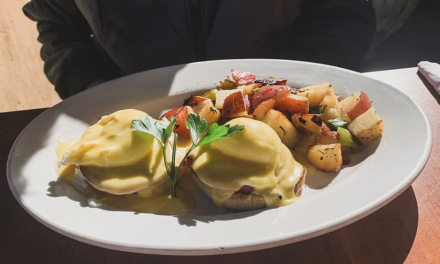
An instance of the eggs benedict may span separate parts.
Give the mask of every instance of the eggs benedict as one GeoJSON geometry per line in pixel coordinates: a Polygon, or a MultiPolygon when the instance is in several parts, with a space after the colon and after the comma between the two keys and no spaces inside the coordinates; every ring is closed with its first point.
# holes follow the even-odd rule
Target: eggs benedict
{"type": "MultiPolygon", "coordinates": [[[[88,128],[79,140],[64,152],[63,158],[59,161],[59,165],[75,165],[79,169],[86,179],[88,183],[98,190],[111,194],[118,195],[130,194],[138,192],[146,196],[151,190],[168,181],[167,173],[164,164],[162,145],[151,135],[144,133],[133,133],[132,120],[138,119],[147,114],[141,111],[130,109],[126,109],[111,114],[102,118],[94,125],[88,128]]],[[[182,160],[183,156],[178,152],[176,156],[176,160],[182,160]]],[[[171,153],[171,146],[167,144],[167,153],[171,153]]],[[[185,168],[181,171],[181,175],[185,172],[185,168]]]]}
{"type": "Polygon", "coordinates": [[[193,174],[193,178],[207,196],[213,200],[216,205],[238,210],[251,210],[284,206],[294,203],[300,196],[307,172],[305,168],[294,159],[290,151],[282,142],[274,130],[263,122],[245,118],[237,118],[226,123],[232,126],[237,125],[246,125],[245,129],[231,137],[221,139],[199,148],[197,152],[188,158],[188,162],[193,174]]]}

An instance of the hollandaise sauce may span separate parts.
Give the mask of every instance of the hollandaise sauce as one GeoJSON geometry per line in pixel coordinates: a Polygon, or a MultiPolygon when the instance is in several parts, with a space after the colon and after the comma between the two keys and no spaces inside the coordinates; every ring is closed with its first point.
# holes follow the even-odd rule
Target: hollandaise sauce
{"type": "Polygon", "coordinates": [[[306,154],[296,151],[291,151],[292,155],[293,155],[294,159],[304,166],[307,170],[307,175],[310,175],[315,173],[316,171],[316,167],[312,165],[312,164],[308,162],[306,154]]]}
{"type": "MultiPolygon", "coordinates": [[[[193,190],[195,185],[190,177],[184,175],[186,170],[182,169],[178,176],[183,182],[177,186],[177,198],[171,198],[171,184],[165,170],[162,145],[150,135],[143,133],[133,133],[131,126],[132,120],[141,118],[145,113],[140,111],[128,109],[119,111],[103,118],[96,124],[88,128],[82,137],[59,143],[56,151],[60,166],[57,169],[59,180],[73,186],[79,177],[84,177],[84,188],[78,192],[87,199],[92,199],[97,207],[117,209],[145,213],[163,214],[167,215],[188,212],[194,208],[195,202],[187,190],[193,190]]],[[[185,150],[178,150],[176,157],[178,165],[182,159],[185,150]]],[[[167,156],[171,158],[171,146],[166,146],[167,156]]]]}
{"type": "Polygon", "coordinates": [[[286,146],[282,144],[278,136],[273,129],[261,122],[245,118],[237,118],[228,122],[231,126],[238,125],[246,125],[246,129],[229,138],[224,138],[201,147],[195,155],[192,167],[202,182],[212,188],[211,196],[216,205],[222,206],[228,198],[245,185],[254,187],[252,193],[264,196],[266,207],[271,208],[283,206],[293,203],[300,197],[294,193],[295,187],[303,175],[304,169],[302,165],[295,160],[286,146]]]}

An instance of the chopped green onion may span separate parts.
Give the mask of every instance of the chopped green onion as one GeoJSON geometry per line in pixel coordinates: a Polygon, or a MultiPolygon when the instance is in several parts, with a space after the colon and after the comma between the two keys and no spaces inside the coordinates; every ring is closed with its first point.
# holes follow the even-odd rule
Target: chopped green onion
{"type": "Polygon", "coordinates": [[[350,131],[344,128],[340,127],[337,130],[338,133],[340,138],[340,144],[343,145],[350,147],[353,151],[353,152],[357,152],[359,147],[358,145],[353,139],[350,131]]]}
{"type": "Polygon", "coordinates": [[[323,114],[327,106],[328,105],[318,105],[320,106],[313,107],[309,109],[309,114],[323,114]]]}
{"type": "Polygon", "coordinates": [[[331,130],[333,131],[337,131],[339,127],[346,128],[347,128],[348,124],[348,122],[340,118],[335,118],[327,121],[326,123],[331,130]]]}

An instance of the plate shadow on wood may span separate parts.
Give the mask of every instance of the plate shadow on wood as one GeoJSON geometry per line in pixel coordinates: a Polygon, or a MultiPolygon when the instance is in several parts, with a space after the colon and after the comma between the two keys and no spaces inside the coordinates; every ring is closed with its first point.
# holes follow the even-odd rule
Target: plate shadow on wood
{"type": "MultiPolygon", "coordinates": [[[[409,187],[406,191],[381,209],[362,219],[345,227],[327,234],[307,240],[275,248],[250,252],[214,256],[196,256],[192,257],[149,255],[116,251],[97,247],[68,238],[49,229],[42,229],[37,221],[26,221],[32,225],[25,225],[23,230],[8,229],[9,234],[4,234],[6,238],[15,235],[22,236],[23,240],[14,240],[12,244],[5,240],[0,238],[0,246],[4,251],[7,259],[14,263],[31,263],[36,259],[44,260],[44,263],[125,263],[179,263],[187,264],[194,263],[228,263],[233,264],[251,260],[252,264],[285,263],[319,264],[324,263],[351,263],[364,264],[375,263],[400,264],[404,262],[410,251],[417,233],[418,219],[418,210],[416,198],[412,187],[409,187]],[[22,241],[32,234],[39,237],[41,246],[26,249],[26,254],[16,254],[23,246],[22,241]],[[40,230],[35,235],[34,230],[40,230]]],[[[2,217],[0,224],[12,225],[17,219],[12,219],[18,212],[2,217]]],[[[17,208],[20,212],[20,219],[30,217],[22,208],[17,208]]]]}

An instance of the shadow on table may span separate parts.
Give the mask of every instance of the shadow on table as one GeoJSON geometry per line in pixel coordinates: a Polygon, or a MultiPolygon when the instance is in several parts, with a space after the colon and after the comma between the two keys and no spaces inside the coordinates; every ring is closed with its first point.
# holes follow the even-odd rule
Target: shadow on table
{"type": "Polygon", "coordinates": [[[130,260],[133,263],[243,263],[263,264],[272,263],[308,263],[312,264],[327,263],[375,263],[400,264],[404,262],[410,251],[417,233],[418,221],[418,210],[416,198],[412,187],[409,187],[406,191],[387,205],[368,216],[348,226],[324,235],[307,240],[275,248],[251,252],[226,255],[212,256],[182,257],[172,256],[147,255],[124,253],[118,253],[114,251],[105,250],[108,254],[130,260]]]}
{"type": "Polygon", "coordinates": [[[84,243],[78,242],[48,230],[44,233],[50,237],[56,236],[57,238],[46,241],[47,245],[39,249],[47,252],[40,252],[36,255],[43,254],[48,257],[48,263],[78,263],[186,263],[251,263],[255,264],[280,263],[308,263],[312,264],[329,263],[375,263],[400,264],[404,262],[410,251],[417,233],[418,219],[418,210],[416,198],[412,187],[409,187],[406,191],[381,209],[362,219],[345,227],[327,234],[303,241],[275,248],[250,252],[213,256],[190,256],[186,257],[178,256],[147,255],[115,251],[107,249],[95,247],[84,243]],[[63,243],[60,254],[53,254],[53,248],[59,247],[53,243],[63,243]],[[75,253],[69,258],[65,258],[63,252],[67,253],[69,248],[75,248],[75,253]]]}
{"type": "Polygon", "coordinates": [[[417,73],[418,77],[422,80],[423,84],[427,87],[428,90],[440,105],[440,96],[435,89],[422,74],[418,71],[417,73]]]}

